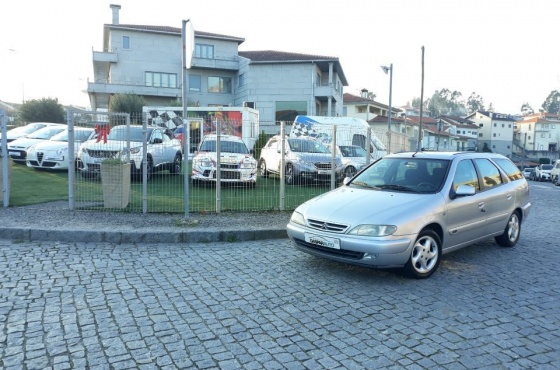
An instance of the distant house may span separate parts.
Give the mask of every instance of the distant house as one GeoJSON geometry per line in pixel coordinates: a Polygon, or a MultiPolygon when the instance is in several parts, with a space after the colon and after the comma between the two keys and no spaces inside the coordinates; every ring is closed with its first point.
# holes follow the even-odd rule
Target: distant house
{"type": "MultiPolygon", "coordinates": [[[[271,126],[270,131],[278,130],[274,126],[280,121],[291,122],[296,114],[343,116],[343,86],[349,86],[339,59],[334,57],[269,50],[259,51],[240,51],[239,46],[244,42],[245,38],[204,32],[195,30],[192,66],[187,72],[187,99],[192,105],[205,106],[248,106],[259,110],[261,127],[271,126]]],[[[182,103],[182,41],[181,28],[162,26],[119,24],[120,5],[110,5],[113,12],[113,22],[103,26],[103,51],[93,51],[94,80],[88,83],[88,92],[92,109],[107,109],[112,95],[119,93],[131,93],[143,96],[149,106],[178,104],[182,103]]]]}

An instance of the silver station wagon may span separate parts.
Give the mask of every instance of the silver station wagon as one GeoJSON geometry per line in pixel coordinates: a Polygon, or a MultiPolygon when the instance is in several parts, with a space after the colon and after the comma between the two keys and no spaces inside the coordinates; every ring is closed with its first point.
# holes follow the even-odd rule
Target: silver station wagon
{"type": "Polygon", "coordinates": [[[438,268],[442,255],[483,240],[494,237],[498,244],[505,247],[514,247],[520,236],[521,224],[530,213],[529,186],[521,171],[506,157],[498,154],[465,152],[426,152],[422,151],[388,155],[372,164],[352,178],[345,178],[343,186],[303,203],[293,212],[287,228],[288,235],[298,249],[311,254],[342,262],[377,268],[401,268],[411,277],[426,278],[432,275],[438,268]]]}

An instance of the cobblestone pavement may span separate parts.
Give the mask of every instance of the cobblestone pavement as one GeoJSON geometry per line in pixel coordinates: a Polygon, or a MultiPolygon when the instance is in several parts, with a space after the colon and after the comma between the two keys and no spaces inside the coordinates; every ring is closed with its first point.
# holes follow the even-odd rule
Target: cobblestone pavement
{"type": "Polygon", "coordinates": [[[500,248],[490,240],[445,256],[439,270],[428,280],[410,280],[393,271],[371,270],[326,261],[298,252],[286,239],[232,243],[172,244],[133,244],[0,241],[0,367],[6,369],[188,369],[372,369],[376,368],[487,369],[560,369],[560,251],[556,229],[560,197],[560,189],[549,184],[531,183],[532,215],[523,226],[521,241],[514,249],[500,248]]]}

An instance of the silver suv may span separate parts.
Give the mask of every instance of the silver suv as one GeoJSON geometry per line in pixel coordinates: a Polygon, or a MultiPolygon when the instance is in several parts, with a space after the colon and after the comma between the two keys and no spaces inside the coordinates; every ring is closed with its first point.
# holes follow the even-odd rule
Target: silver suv
{"type": "MultiPolygon", "coordinates": [[[[87,141],[82,144],[78,152],[78,168],[84,178],[97,178],[100,172],[100,165],[103,160],[109,158],[116,158],[124,160],[129,156],[131,165],[131,174],[136,177],[141,177],[143,167],[143,127],[139,125],[131,125],[129,131],[126,125],[112,127],[107,136],[106,141],[100,137],[96,139],[87,141]],[[130,138],[130,151],[127,150],[127,142],[130,138]]],[[[174,138],[172,133],[169,129],[160,127],[148,127],[147,132],[147,179],[151,178],[153,172],[167,170],[173,174],[181,174],[182,162],[182,149],[180,141],[174,138]]]]}
{"type": "MultiPolygon", "coordinates": [[[[331,180],[332,155],[329,149],[322,143],[310,137],[301,137],[299,138],[285,138],[284,144],[285,154],[285,170],[284,174],[286,184],[291,185],[303,182],[327,182],[331,180]]],[[[280,168],[282,153],[282,142],[280,134],[271,138],[261,150],[259,162],[260,174],[264,177],[268,177],[270,173],[276,174],[280,175],[280,168]]],[[[335,159],[335,174],[337,182],[342,180],[344,176],[342,160],[340,154],[337,153],[335,159]]]]}

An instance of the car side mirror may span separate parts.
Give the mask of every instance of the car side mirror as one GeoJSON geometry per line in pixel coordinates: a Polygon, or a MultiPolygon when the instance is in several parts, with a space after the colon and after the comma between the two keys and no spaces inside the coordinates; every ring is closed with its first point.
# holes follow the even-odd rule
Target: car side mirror
{"type": "Polygon", "coordinates": [[[459,185],[457,189],[453,193],[452,199],[453,198],[454,199],[460,196],[470,196],[475,195],[476,191],[476,190],[473,186],[467,185],[459,185]]]}
{"type": "Polygon", "coordinates": [[[352,177],[345,177],[343,180],[343,185],[346,185],[350,182],[351,178],[352,177]]]}
{"type": "Polygon", "coordinates": [[[160,138],[154,138],[152,142],[154,144],[160,144],[164,141],[160,138]]]}

